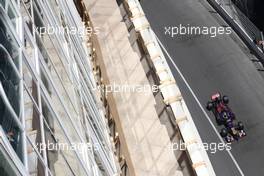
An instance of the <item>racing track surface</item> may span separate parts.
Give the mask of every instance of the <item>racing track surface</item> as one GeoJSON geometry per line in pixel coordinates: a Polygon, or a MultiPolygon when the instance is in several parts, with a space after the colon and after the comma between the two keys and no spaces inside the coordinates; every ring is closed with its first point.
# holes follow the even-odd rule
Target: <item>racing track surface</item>
{"type": "MultiPolygon", "coordinates": [[[[176,64],[179,68],[202,105],[205,105],[211,94],[218,90],[223,93],[228,95],[230,99],[230,105],[239,120],[243,121],[246,127],[247,136],[240,141],[232,144],[232,154],[245,175],[250,176],[260,176],[264,175],[264,167],[263,163],[264,155],[264,81],[248,58],[244,50],[236,39],[236,35],[229,36],[227,35],[217,36],[215,39],[208,36],[180,36],[172,38],[165,34],[164,26],[177,26],[190,24],[196,26],[219,26],[225,24],[217,14],[212,12],[213,10],[204,0],[142,0],[141,3],[147,17],[154,31],[167,50],[176,64]]],[[[168,60],[172,71],[192,115],[195,123],[202,138],[203,142],[221,142],[207,119],[201,110],[194,98],[173,66],[168,60]]],[[[214,154],[208,153],[217,176],[237,176],[241,175],[233,161],[226,151],[219,151],[214,154]]],[[[214,124],[216,126],[213,115],[209,112],[207,112],[214,124]]]]}

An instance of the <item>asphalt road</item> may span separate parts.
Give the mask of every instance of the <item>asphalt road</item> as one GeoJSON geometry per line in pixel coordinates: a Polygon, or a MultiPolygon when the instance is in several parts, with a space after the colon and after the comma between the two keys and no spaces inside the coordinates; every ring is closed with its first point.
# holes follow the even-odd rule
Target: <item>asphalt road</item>
{"type": "MultiPolygon", "coordinates": [[[[247,135],[245,138],[238,142],[233,143],[231,152],[243,172],[247,176],[260,176],[264,175],[264,167],[263,163],[264,155],[264,81],[249,59],[248,54],[237,39],[235,34],[229,35],[219,35],[213,39],[207,35],[190,35],[174,36],[174,38],[164,34],[164,26],[180,26],[178,24],[196,26],[214,26],[218,27],[225,24],[204,0],[142,0],[141,3],[147,17],[154,31],[169,53],[174,61],[177,65],[201,103],[204,107],[211,94],[218,91],[229,96],[230,100],[230,105],[239,120],[243,121],[246,127],[247,135]]],[[[169,64],[200,134],[203,141],[209,143],[216,142],[220,142],[220,140],[198,105],[193,96],[188,89],[176,70],[168,60],[169,64]]],[[[237,176],[241,175],[233,161],[226,151],[219,151],[214,154],[208,151],[208,154],[217,176],[237,176]]],[[[213,115],[208,111],[208,114],[216,126],[213,115]]],[[[222,128],[216,127],[220,130],[222,128]]]]}

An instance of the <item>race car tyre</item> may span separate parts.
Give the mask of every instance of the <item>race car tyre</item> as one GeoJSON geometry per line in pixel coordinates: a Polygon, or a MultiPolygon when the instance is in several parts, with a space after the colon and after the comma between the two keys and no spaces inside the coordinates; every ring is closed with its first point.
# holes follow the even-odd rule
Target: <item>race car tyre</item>
{"type": "Polygon", "coordinates": [[[221,137],[225,138],[228,134],[228,132],[226,128],[222,128],[224,129],[221,129],[220,136],[221,134],[221,137]]]}
{"type": "Polygon", "coordinates": [[[206,107],[208,111],[211,111],[213,108],[213,103],[212,102],[208,102],[206,107]]]}
{"type": "Polygon", "coordinates": [[[229,102],[229,98],[227,96],[223,96],[223,98],[222,99],[224,104],[228,104],[229,102]]]}
{"type": "Polygon", "coordinates": [[[222,125],[223,123],[221,119],[218,114],[215,115],[216,119],[216,122],[218,126],[222,125]]]}
{"type": "Polygon", "coordinates": [[[222,121],[218,119],[216,121],[218,126],[222,125],[222,121]]]}
{"type": "Polygon", "coordinates": [[[244,128],[244,126],[242,122],[238,122],[237,127],[238,130],[243,130],[244,128]]]}
{"type": "Polygon", "coordinates": [[[235,114],[231,112],[231,115],[234,121],[236,118],[235,114]]]}

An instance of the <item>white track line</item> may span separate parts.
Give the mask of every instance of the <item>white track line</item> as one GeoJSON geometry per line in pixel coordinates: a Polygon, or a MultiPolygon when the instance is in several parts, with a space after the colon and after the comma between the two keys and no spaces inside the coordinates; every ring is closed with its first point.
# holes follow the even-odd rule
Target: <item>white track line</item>
{"type": "MultiPolygon", "coordinates": [[[[222,143],[226,143],[225,142],[214,125],[207,113],[201,104],[194,92],[190,86],[181,72],[166,49],[159,39],[158,38],[154,32],[154,34],[159,44],[168,57],[175,68],[191,93],[195,100],[199,106],[203,113],[206,117],[212,127],[220,140],[222,143]]],[[[228,153],[231,158],[236,166],[241,175],[242,176],[244,176],[244,174],[234,157],[230,151],[231,150],[227,150],[228,153]]]]}

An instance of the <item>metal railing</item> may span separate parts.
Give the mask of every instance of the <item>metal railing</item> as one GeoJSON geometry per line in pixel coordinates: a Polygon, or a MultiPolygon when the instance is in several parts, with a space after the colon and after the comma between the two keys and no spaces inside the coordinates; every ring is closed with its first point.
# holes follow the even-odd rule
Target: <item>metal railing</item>
{"type": "Polygon", "coordinates": [[[264,66],[264,59],[263,46],[258,44],[258,40],[259,41],[263,40],[262,32],[258,29],[234,3],[230,0],[207,0],[211,6],[215,9],[226,22],[226,23],[232,27],[232,28],[251,51],[257,58],[260,63],[264,66]]]}
{"type": "Polygon", "coordinates": [[[227,12],[231,12],[229,14],[232,18],[232,19],[237,21],[237,22],[241,24],[241,25],[245,30],[247,32],[251,39],[262,40],[262,31],[256,27],[254,23],[237,7],[232,0],[216,0],[227,12]]]}

